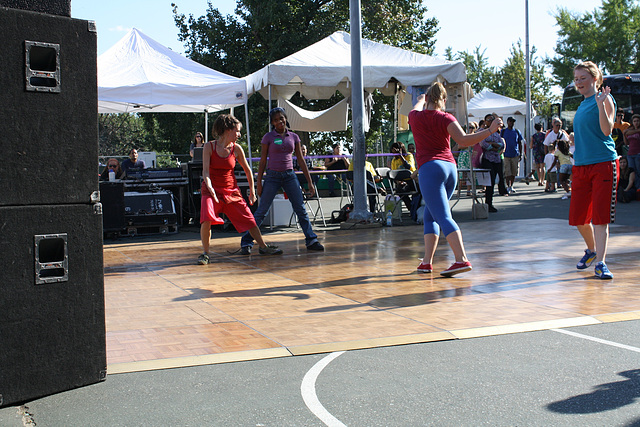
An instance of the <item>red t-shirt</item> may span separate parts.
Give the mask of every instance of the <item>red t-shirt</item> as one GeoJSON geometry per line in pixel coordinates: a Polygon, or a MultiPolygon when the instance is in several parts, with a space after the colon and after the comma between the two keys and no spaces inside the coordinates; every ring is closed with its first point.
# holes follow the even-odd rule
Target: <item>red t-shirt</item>
{"type": "Polygon", "coordinates": [[[450,136],[447,130],[448,125],[456,121],[455,117],[449,113],[444,112],[437,110],[426,110],[420,111],[414,110],[409,113],[409,122],[413,135],[416,147],[416,161],[418,169],[424,163],[433,160],[441,160],[456,163],[450,148],[450,136]]]}

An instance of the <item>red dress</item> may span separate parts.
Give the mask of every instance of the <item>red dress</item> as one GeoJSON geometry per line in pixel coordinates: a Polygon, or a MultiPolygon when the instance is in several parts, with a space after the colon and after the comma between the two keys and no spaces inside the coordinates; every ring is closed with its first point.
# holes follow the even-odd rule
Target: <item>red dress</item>
{"type": "Polygon", "coordinates": [[[200,222],[210,221],[213,224],[223,224],[224,220],[217,215],[224,214],[226,215],[239,233],[243,233],[256,225],[253,215],[242,196],[235,177],[234,170],[236,164],[235,149],[235,144],[232,145],[231,152],[227,157],[223,157],[219,156],[216,150],[214,141],[210,159],[209,174],[212,185],[216,193],[219,202],[215,202],[203,181],[201,188],[201,205],[200,222]]]}

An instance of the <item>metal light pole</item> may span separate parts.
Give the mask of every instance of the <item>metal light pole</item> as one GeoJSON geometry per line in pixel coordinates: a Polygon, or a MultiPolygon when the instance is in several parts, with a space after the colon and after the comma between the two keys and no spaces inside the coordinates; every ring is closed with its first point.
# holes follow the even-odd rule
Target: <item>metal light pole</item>
{"type": "Polygon", "coordinates": [[[530,72],[530,58],[529,35],[529,13],[528,0],[525,0],[525,45],[526,53],[525,57],[526,65],[526,77],[525,75],[526,83],[526,119],[525,142],[528,149],[526,154],[528,154],[525,163],[525,179],[528,175],[529,167],[527,166],[532,163],[531,155],[532,153],[530,145],[531,137],[531,110],[531,95],[530,72]]]}
{"type": "Polygon", "coordinates": [[[366,141],[364,131],[364,97],[362,76],[363,74],[361,44],[361,7],[360,0],[350,0],[350,24],[351,46],[351,76],[352,88],[351,92],[352,112],[353,152],[354,200],[354,209],[349,218],[351,222],[369,221],[372,215],[367,208],[365,174],[366,141]]]}

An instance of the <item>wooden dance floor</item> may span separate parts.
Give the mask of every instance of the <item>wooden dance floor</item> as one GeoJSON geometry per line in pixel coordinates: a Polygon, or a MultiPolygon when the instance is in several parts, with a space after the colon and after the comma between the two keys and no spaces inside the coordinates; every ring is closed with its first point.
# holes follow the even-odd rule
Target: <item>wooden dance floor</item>
{"type": "Polygon", "coordinates": [[[239,237],[213,237],[210,266],[195,265],[201,248],[198,233],[182,233],[156,242],[127,240],[104,245],[108,372],[115,373],[267,358],[463,338],[636,319],[640,318],[640,291],[637,262],[640,257],[640,228],[612,225],[607,262],[616,278],[607,282],[593,277],[593,266],[580,272],[574,266],[585,250],[576,229],[568,226],[566,220],[537,218],[533,220],[475,221],[461,224],[467,252],[474,270],[449,279],[437,275],[454,260],[445,240],[441,238],[434,267],[437,273],[419,275],[415,270],[423,251],[422,228],[418,225],[375,229],[317,231],[327,250],[323,253],[307,252],[301,232],[270,233],[265,238],[285,250],[284,256],[231,255],[239,246],[239,237]]]}

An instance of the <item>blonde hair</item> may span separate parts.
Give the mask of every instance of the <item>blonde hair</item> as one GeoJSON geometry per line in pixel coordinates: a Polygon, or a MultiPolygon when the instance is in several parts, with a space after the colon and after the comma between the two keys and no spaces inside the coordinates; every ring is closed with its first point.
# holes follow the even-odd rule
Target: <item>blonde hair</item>
{"type": "Polygon", "coordinates": [[[596,88],[599,89],[603,82],[603,76],[601,71],[595,63],[591,61],[585,61],[578,64],[574,67],[574,71],[580,69],[585,71],[589,73],[592,77],[596,78],[596,88]]]}
{"type": "Polygon", "coordinates": [[[435,105],[440,105],[440,102],[446,103],[447,95],[446,89],[444,87],[441,82],[436,82],[432,84],[427,93],[426,96],[429,102],[433,103],[435,105]]]}

